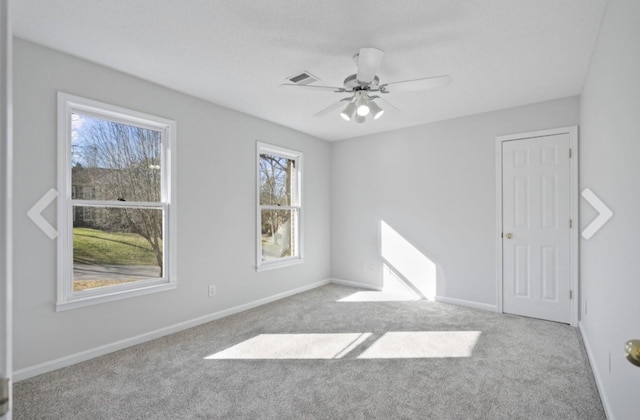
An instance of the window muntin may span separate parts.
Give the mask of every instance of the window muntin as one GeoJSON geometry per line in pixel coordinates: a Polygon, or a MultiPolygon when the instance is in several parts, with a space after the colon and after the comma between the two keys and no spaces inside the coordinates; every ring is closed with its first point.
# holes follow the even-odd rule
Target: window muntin
{"type": "Polygon", "coordinates": [[[257,187],[258,195],[257,230],[257,266],[258,270],[301,262],[302,258],[301,205],[301,177],[302,153],[258,142],[258,165],[257,187]]]}
{"type": "Polygon", "coordinates": [[[60,174],[59,187],[63,197],[60,206],[60,240],[58,294],[58,310],[175,287],[175,252],[171,242],[175,236],[175,212],[172,207],[173,162],[170,158],[176,122],[61,93],[59,97],[60,174]]]}

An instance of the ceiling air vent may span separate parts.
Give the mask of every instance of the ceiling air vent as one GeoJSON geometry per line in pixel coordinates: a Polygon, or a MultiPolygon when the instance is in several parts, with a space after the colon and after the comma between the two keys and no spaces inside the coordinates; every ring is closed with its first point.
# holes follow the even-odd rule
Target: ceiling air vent
{"type": "Polygon", "coordinates": [[[307,72],[308,71],[303,71],[287,78],[288,81],[295,84],[300,85],[307,85],[315,82],[319,80],[320,79],[307,72]]]}

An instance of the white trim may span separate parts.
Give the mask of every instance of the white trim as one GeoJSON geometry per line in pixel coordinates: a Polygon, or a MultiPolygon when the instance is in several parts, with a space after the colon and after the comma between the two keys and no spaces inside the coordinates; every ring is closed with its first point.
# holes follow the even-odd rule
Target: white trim
{"type": "Polygon", "coordinates": [[[503,313],[503,251],[502,228],[502,202],[503,198],[502,183],[502,141],[496,139],[495,145],[496,169],[496,225],[495,223],[496,232],[495,236],[496,240],[496,309],[498,313],[503,313]]]}
{"type": "Polygon", "coordinates": [[[338,279],[334,278],[330,278],[329,281],[333,284],[350,287],[370,290],[377,291],[381,291],[382,289],[380,286],[374,285],[368,283],[353,281],[338,279]]]}
{"type": "Polygon", "coordinates": [[[572,154],[570,161],[570,214],[573,224],[570,234],[570,286],[573,293],[573,298],[570,303],[570,325],[578,327],[580,293],[579,284],[579,173],[578,126],[570,126],[553,129],[514,134],[496,137],[495,149],[496,167],[496,270],[496,309],[498,313],[503,313],[503,275],[502,268],[503,264],[502,231],[502,201],[503,197],[502,184],[502,143],[506,141],[517,140],[563,134],[569,134],[569,142],[572,154]]]}
{"type": "Polygon", "coordinates": [[[330,280],[322,280],[310,284],[226,309],[207,315],[195,318],[166,327],[100,346],[70,355],[14,371],[13,374],[16,382],[59,369],[126,348],[172,334],[241,312],[261,306],[284,298],[329,284],[330,280]]]}
{"type": "MultiPolygon", "coordinates": [[[[149,285],[144,281],[139,281],[129,285],[126,284],[109,287],[105,292],[97,289],[87,291],[87,295],[62,303],[56,303],[56,312],[84,307],[96,304],[109,302],[131,297],[140,296],[153,293],[176,289],[177,287],[176,282],[149,285]],[[127,288],[116,289],[125,286],[130,286],[127,288]]],[[[157,279],[152,279],[152,281],[157,281],[157,279]]]]}
{"type": "Polygon", "coordinates": [[[473,308],[486,311],[494,312],[498,312],[498,309],[496,305],[487,304],[478,302],[459,299],[446,297],[442,296],[436,296],[434,301],[444,303],[473,308]]]}
{"type": "Polygon", "coordinates": [[[258,141],[256,143],[256,261],[255,270],[258,272],[285,267],[302,263],[304,260],[304,237],[303,184],[303,152],[294,150],[258,141]],[[260,206],[260,153],[266,153],[284,157],[296,161],[296,197],[298,201],[289,206],[260,206]],[[297,219],[295,225],[297,255],[275,260],[262,261],[261,209],[267,210],[271,209],[278,210],[292,210],[297,212],[297,219]]]}
{"type": "Polygon", "coordinates": [[[597,366],[596,359],[592,351],[584,330],[583,323],[579,321],[578,327],[588,358],[589,363],[595,379],[597,389],[599,393],[603,406],[606,415],[608,419],[614,419],[613,413],[610,407],[611,407],[606,394],[604,393],[605,387],[603,381],[599,374],[600,370],[596,368],[597,366]]]}
{"type": "Polygon", "coordinates": [[[12,242],[13,234],[12,219],[13,209],[13,94],[12,71],[12,37],[11,0],[1,1],[0,8],[0,95],[2,103],[0,107],[0,249],[0,305],[2,312],[0,330],[1,351],[0,370],[0,377],[5,377],[9,379],[9,408],[3,419],[12,420],[12,389],[13,332],[12,288],[13,274],[13,251],[12,242]]]}
{"type": "Polygon", "coordinates": [[[276,260],[263,261],[258,265],[256,267],[256,272],[260,272],[301,264],[303,263],[303,259],[298,257],[287,257],[289,258],[284,258],[276,260]]]}
{"type": "MultiPolygon", "coordinates": [[[[493,312],[498,312],[496,305],[492,305],[488,304],[465,300],[440,296],[436,296],[434,301],[468,307],[493,312]]],[[[334,278],[330,278],[329,281],[333,284],[350,287],[378,291],[382,291],[382,286],[374,285],[368,283],[346,280],[334,278]]]]}
{"type": "Polygon", "coordinates": [[[175,197],[177,172],[175,151],[176,147],[176,122],[168,119],[58,91],[58,108],[57,112],[58,134],[58,173],[57,178],[59,198],[57,206],[58,210],[58,226],[57,289],[56,312],[150,293],[175,289],[177,284],[177,274],[176,201],[175,197]],[[161,132],[161,203],[151,202],[147,203],[73,199],[71,185],[72,176],[70,139],[71,135],[71,114],[78,111],[99,118],[155,130],[161,132]],[[163,277],[106,288],[101,288],[88,292],[73,292],[73,267],[68,260],[73,254],[73,237],[72,233],[74,210],[73,205],[81,205],[90,207],[157,208],[164,212],[163,233],[163,277]]]}
{"type": "Polygon", "coordinates": [[[101,208],[105,207],[122,208],[131,208],[154,209],[162,209],[165,203],[159,202],[148,202],[126,201],[93,200],[77,199],[73,199],[73,205],[77,206],[86,207],[96,207],[101,208]]]}
{"type": "Polygon", "coordinates": [[[63,99],[72,109],[82,111],[83,114],[129,125],[134,124],[137,126],[154,130],[163,130],[168,126],[174,125],[175,121],[124,107],[113,105],[82,97],[62,92],[58,92],[58,99],[63,99]]]}

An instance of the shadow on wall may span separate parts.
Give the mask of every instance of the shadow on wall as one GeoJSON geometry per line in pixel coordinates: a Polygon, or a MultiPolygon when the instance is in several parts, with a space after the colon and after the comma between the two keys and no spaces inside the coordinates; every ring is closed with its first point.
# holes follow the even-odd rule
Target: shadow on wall
{"type": "Polygon", "coordinates": [[[420,299],[434,300],[436,295],[437,275],[437,268],[435,263],[384,221],[380,220],[380,254],[383,260],[383,291],[403,291],[412,293],[420,299]]]}
{"type": "Polygon", "coordinates": [[[339,300],[339,302],[406,301],[413,301],[422,299],[435,301],[437,281],[437,265],[429,258],[384,221],[381,219],[379,234],[380,256],[382,260],[382,286],[380,291],[360,291],[339,300]]]}

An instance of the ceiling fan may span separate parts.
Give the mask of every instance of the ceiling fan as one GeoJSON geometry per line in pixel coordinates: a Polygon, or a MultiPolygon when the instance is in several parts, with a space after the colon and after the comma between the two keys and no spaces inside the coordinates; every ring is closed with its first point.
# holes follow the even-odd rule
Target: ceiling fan
{"type": "Polygon", "coordinates": [[[451,77],[447,75],[392,82],[381,84],[377,75],[384,53],[381,49],[374,48],[362,48],[352,57],[357,65],[357,73],[350,75],[344,79],[343,87],[311,85],[302,85],[291,83],[285,83],[280,86],[293,87],[318,91],[330,91],[341,94],[348,94],[348,97],[343,98],[313,115],[320,117],[328,114],[346,103],[345,108],[340,112],[341,117],[347,121],[353,121],[357,123],[364,123],[368,115],[377,120],[385,111],[374,101],[381,100],[394,109],[399,110],[381,96],[392,92],[421,90],[435,88],[447,85],[451,82],[451,77]]]}

